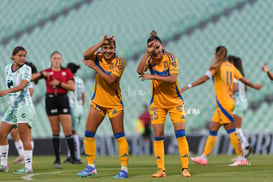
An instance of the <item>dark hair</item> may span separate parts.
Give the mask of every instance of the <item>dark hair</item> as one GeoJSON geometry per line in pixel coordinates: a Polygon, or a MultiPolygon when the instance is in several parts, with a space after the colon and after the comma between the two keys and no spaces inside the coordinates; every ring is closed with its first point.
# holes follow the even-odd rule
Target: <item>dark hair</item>
{"type": "Polygon", "coordinates": [[[68,63],[66,67],[66,68],[70,69],[73,74],[75,74],[80,67],[81,66],[74,63],[70,62],[72,63],[68,63]]]}
{"type": "MultiPolygon", "coordinates": [[[[18,46],[14,48],[12,52],[12,56],[14,56],[20,51],[25,51],[26,55],[27,53],[27,52],[25,48],[21,46],[18,46]]],[[[14,59],[12,58],[11,58],[12,60],[14,59]]]]}
{"type": "Polygon", "coordinates": [[[240,72],[244,77],[245,75],[244,74],[242,61],[240,57],[236,57],[232,55],[229,55],[227,58],[227,60],[235,66],[240,72]]]}
{"type": "MultiPolygon", "coordinates": [[[[35,65],[31,62],[25,62],[25,64],[31,67],[32,73],[33,75],[33,73],[37,73],[38,71],[35,65]]],[[[37,80],[33,81],[36,85],[37,84],[39,80],[38,78],[37,80]]]]}
{"type": "Polygon", "coordinates": [[[50,58],[54,55],[56,54],[60,54],[62,57],[62,55],[59,51],[55,51],[51,53],[50,58]]]}
{"type": "Polygon", "coordinates": [[[223,46],[218,46],[217,48],[216,46],[215,55],[215,60],[214,58],[213,63],[210,68],[215,69],[216,69],[216,72],[218,72],[220,67],[222,63],[223,62],[225,61],[227,54],[227,48],[223,46]]]}
{"type": "Polygon", "coordinates": [[[154,29],[150,34],[150,36],[147,40],[147,44],[152,41],[155,40],[160,41],[158,42],[162,43],[161,39],[157,36],[157,33],[154,29]]]}

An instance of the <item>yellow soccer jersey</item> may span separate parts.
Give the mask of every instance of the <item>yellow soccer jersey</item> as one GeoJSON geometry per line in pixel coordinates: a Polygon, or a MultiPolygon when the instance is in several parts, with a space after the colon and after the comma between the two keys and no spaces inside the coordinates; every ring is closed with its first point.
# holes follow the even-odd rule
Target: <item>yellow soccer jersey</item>
{"type": "MultiPolygon", "coordinates": [[[[180,104],[183,104],[183,100],[181,92],[179,88],[178,82],[174,83],[169,83],[163,82],[156,80],[152,80],[152,91],[150,105],[151,107],[164,108],[170,108],[175,107],[180,104]]],[[[151,57],[146,60],[146,66],[150,71],[152,75],[156,74],[164,77],[169,76],[171,75],[169,74],[178,74],[178,62],[174,54],[166,50],[163,50],[163,56],[160,62],[152,59],[151,57]]]]}
{"type": "Polygon", "coordinates": [[[94,88],[94,93],[91,99],[94,103],[102,107],[107,108],[112,108],[116,106],[123,106],[122,98],[121,94],[120,85],[119,86],[120,79],[125,68],[126,63],[124,59],[116,55],[114,55],[113,59],[109,62],[106,61],[103,57],[101,52],[96,52],[94,56],[95,56],[95,62],[98,67],[105,73],[109,75],[113,74],[119,77],[114,83],[110,85],[102,78],[97,74],[96,75],[96,82],[94,88]]]}
{"type": "Polygon", "coordinates": [[[233,82],[235,77],[238,80],[242,78],[243,77],[241,74],[234,65],[228,62],[223,62],[225,63],[222,63],[218,72],[216,73],[215,69],[209,69],[207,73],[208,76],[212,78],[214,86],[216,99],[216,103],[218,106],[229,107],[234,106],[233,91],[233,82]]]}

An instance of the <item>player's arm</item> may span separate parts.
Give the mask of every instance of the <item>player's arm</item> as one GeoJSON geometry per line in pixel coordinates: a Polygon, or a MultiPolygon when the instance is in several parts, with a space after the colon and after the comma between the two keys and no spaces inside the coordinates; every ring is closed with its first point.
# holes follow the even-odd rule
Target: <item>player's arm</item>
{"type": "Polygon", "coordinates": [[[204,83],[208,80],[210,80],[208,79],[210,78],[207,74],[203,76],[198,79],[187,86],[182,88],[181,91],[182,92],[186,91],[187,90],[192,87],[194,87],[200,85],[204,83]]]}
{"type": "Polygon", "coordinates": [[[66,90],[73,91],[75,90],[75,85],[73,80],[71,79],[67,81],[67,83],[62,82],[56,79],[57,78],[52,78],[54,79],[50,82],[49,81],[49,85],[53,86],[54,87],[58,87],[62,88],[66,90]]]}
{"type": "Polygon", "coordinates": [[[49,73],[44,71],[40,71],[40,72],[33,73],[31,76],[31,81],[40,80],[38,79],[44,78],[48,78],[49,74],[49,73]]]}
{"type": "Polygon", "coordinates": [[[142,74],[147,71],[146,62],[146,60],[150,57],[152,52],[154,49],[154,41],[152,41],[147,44],[146,51],[141,61],[138,66],[137,71],[137,73],[141,75],[142,74]]]}
{"type": "Polygon", "coordinates": [[[109,75],[101,70],[96,64],[95,61],[91,60],[83,60],[83,63],[87,66],[96,71],[99,76],[109,84],[111,85],[113,83],[118,79],[118,76],[114,74],[111,74],[109,75]]]}
{"type": "Polygon", "coordinates": [[[34,88],[29,88],[30,96],[32,96],[34,92],[33,89],[34,88]]]}
{"type": "Polygon", "coordinates": [[[24,79],[22,80],[21,81],[19,85],[12,88],[11,88],[4,90],[0,91],[0,97],[7,95],[8,93],[12,93],[20,91],[24,89],[28,83],[29,81],[24,79]]]}
{"type": "Polygon", "coordinates": [[[83,106],[85,102],[85,92],[82,93],[82,99],[81,97],[82,101],[83,106]]]}
{"type": "Polygon", "coordinates": [[[143,81],[148,79],[149,80],[156,80],[167,83],[176,83],[177,78],[177,74],[170,74],[170,76],[163,77],[163,76],[158,75],[154,74],[156,75],[152,75],[148,73],[144,73],[139,76],[141,79],[143,81]]]}
{"type": "Polygon", "coordinates": [[[146,61],[150,56],[150,54],[146,52],[140,62],[137,69],[137,73],[140,75],[147,71],[146,62],[146,61]]]}
{"type": "Polygon", "coordinates": [[[83,54],[85,60],[93,60],[96,58],[93,56],[96,51],[105,43],[106,43],[110,42],[108,41],[114,38],[114,36],[110,36],[112,37],[105,35],[101,41],[88,49],[84,52],[84,56],[83,54]]]}
{"type": "Polygon", "coordinates": [[[238,79],[241,81],[248,86],[249,86],[257,90],[258,90],[264,86],[260,84],[254,84],[250,81],[244,77],[240,78],[242,79],[238,79]]]}
{"type": "Polygon", "coordinates": [[[263,71],[267,73],[268,77],[272,80],[273,80],[273,73],[271,73],[267,65],[266,64],[265,62],[264,65],[262,68],[263,71]]]}

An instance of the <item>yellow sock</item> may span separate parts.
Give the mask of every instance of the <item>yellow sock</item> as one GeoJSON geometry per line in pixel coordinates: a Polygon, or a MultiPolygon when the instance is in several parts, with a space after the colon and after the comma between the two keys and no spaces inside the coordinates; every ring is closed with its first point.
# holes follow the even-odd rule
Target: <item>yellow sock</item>
{"type": "Polygon", "coordinates": [[[206,142],[203,154],[204,156],[208,156],[212,151],[217,140],[217,134],[216,136],[212,135],[209,135],[206,142]]]}
{"type": "Polygon", "coordinates": [[[243,151],[241,146],[241,142],[239,134],[235,131],[230,133],[229,134],[229,135],[231,143],[235,150],[235,153],[239,156],[243,156],[243,151]]]}
{"type": "Polygon", "coordinates": [[[96,142],[94,137],[85,137],[84,141],[85,153],[87,157],[87,160],[89,165],[94,164],[96,151],[96,142]]]}
{"type": "Polygon", "coordinates": [[[154,153],[156,160],[158,168],[158,169],[165,170],[164,159],[164,140],[162,139],[155,139],[158,137],[155,137],[154,144],[154,153]]]}
{"type": "Polygon", "coordinates": [[[123,137],[121,137],[117,139],[116,138],[119,150],[119,153],[121,164],[122,167],[127,166],[128,166],[128,164],[129,152],[127,139],[126,139],[124,135],[123,137]]]}
{"type": "Polygon", "coordinates": [[[188,168],[189,151],[188,143],[186,137],[184,136],[182,137],[177,138],[178,148],[180,156],[181,161],[182,169],[184,168],[188,168]]]}

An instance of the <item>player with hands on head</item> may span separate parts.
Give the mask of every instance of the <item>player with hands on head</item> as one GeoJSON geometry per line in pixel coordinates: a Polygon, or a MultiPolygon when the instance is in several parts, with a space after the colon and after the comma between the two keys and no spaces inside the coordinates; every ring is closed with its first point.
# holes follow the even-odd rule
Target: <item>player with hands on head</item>
{"type": "Polygon", "coordinates": [[[185,129],[186,116],[185,114],[184,101],[181,94],[177,80],[178,70],[178,60],[172,52],[164,49],[161,40],[155,31],[152,31],[147,41],[146,51],[138,66],[137,71],[142,81],[148,80],[152,80],[152,91],[150,103],[150,110],[151,122],[154,133],[154,153],[157,164],[158,170],[155,174],[152,175],[153,178],[166,177],[165,168],[165,163],[164,159],[165,155],[164,148],[164,125],[168,112],[173,124],[178,145],[179,155],[180,156],[182,169],[181,174],[185,177],[192,177],[188,169],[189,150],[188,143],[186,138],[185,129]],[[150,73],[145,72],[149,69],[150,73]]]}
{"type": "Polygon", "coordinates": [[[115,54],[116,46],[116,42],[114,36],[109,36],[105,35],[102,40],[85,51],[84,56],[83,63],[96,72],[96,81],[93,95],[90,102],[89,112],[87,118],[86,123],[84,145],[88,163],[87,167],[81,172],[77,174],[79,177],[93,176],[97,174],[95,163],[96,145],[95,136],[97,129],[104,119],[107,114],[111,123],[113,132],[118,145],[120,161],[121,161],[121,168],[119,173],[114,178],[128,178],[128,162],[129,152],[127,140],[125,136],[123,123],[124,113],[123,103],[119,83],[126,64],[125,59],[115,54]],[[102,51],[97,51],[100,47],[102,51]]]}

